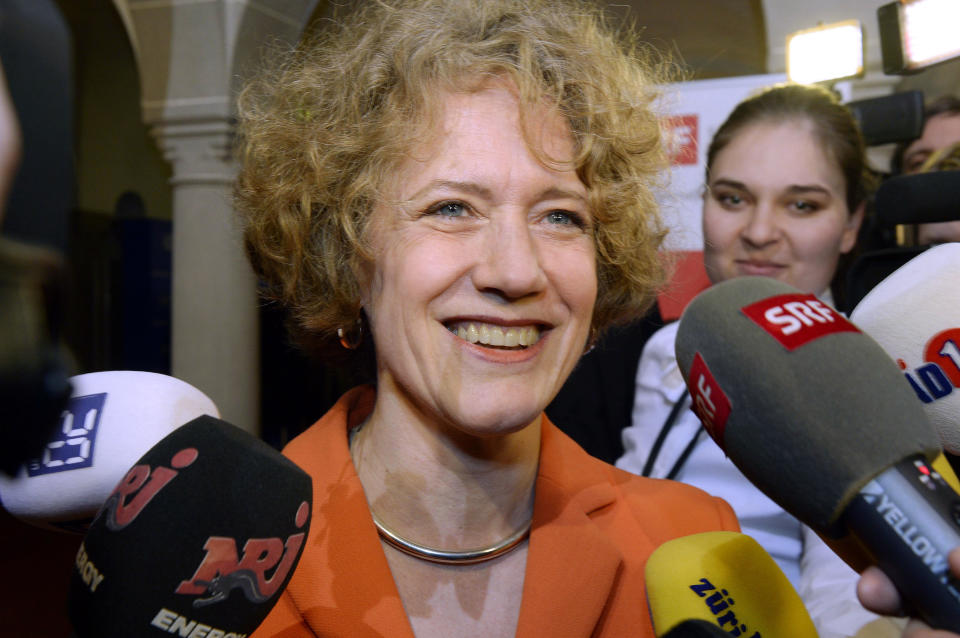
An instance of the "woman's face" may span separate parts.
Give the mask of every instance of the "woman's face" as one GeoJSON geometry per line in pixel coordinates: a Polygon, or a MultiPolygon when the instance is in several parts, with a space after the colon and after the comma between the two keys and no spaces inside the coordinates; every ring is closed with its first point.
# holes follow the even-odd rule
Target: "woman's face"
{"type": "MultiPolygon", "coordinates": [[[[515,431],[533,422],[557,392],[583,352],[598,288],[587,190],[574,171],[545,167],[531,154],[518,126],[518,103],[508,83],[492,83],[475,93],[440,93],[445,109],[435,139],[416,148],[388,185],[389,200],[375,208],[373,222],[374,259],[364,287],[364,305],[375,339],[378,370],[378,402],[397,400],[414,410],[473,435],[484,436],[515,431]]],[[[530,114],[532,140],[552,158],[570,159],[574,150],[569,128],[559,114],[546,107],[530,114]]]]}
{"type": "Polygon", "coordinates": [[[835,161],[827,156],[814,135],[811,123],[800,119],[779,123],[758,123],[745,127],[715,157],[703,206],[704,258],[708,274],[714,283],[745,275],[757,275],[775,278],[806,292],[818,294],[827,289],[835,271],[839,255],[848,252],[854,245],[862,215],[862,209],[851,215],[846,204],[845,179],[835,161]]]}

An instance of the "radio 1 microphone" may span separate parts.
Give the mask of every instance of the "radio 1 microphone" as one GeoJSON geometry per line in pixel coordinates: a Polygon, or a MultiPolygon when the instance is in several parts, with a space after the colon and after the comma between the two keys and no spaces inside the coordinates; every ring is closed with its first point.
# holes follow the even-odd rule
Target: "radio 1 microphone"
{"type": "Polygon", "coordinates": [[[148,451],[122,478],[95,518],[78,551],[70,583],[69,616],[78,638],[114,638],[176,636],[244,638],[262,622],[279,598],[302,551],[312,512],[312,483],[310,477],[294,463],[257,438],[211,416],[202,416],[174,431],[148,451]]]}
{"type": "Polygon", "coordinates": [[[19,519],[38,526],[82,533],[109,494],[134,462],[155,444],[183,424],[203,414],[220,416],[216,406],[205,394],[181,380],[161,374],[132,371],[109,371],[84,374],[69,378],[74,389],[56,428],[38,456],[22,464],[17,473],[10,477],[0,474],[0,501],[5,509],[19,519]]]}
{"type": "Polygon", "coordinates": [[[715,285],[694,299],[680,320],[676,345],[678,363],[690,389],[693,408],[710,434],[748,479],[783,508],[823,535],[837,538],[850,532],[898,587],[903,596],[932,627],[960,630],[960,592],[948,572],[947,553],[960,544],[955,512],[960,511],[960,498],[926,462],[941,452],[936,432],[897,366],[877,343],[820,300],[770,278],[742,277],[715,285]]]}
{"type": "Polygon", "coordinates": [[[882,226],[892,226],[900,224],[934,223],[960,220],[960,211],[957,206],[960,201],[960,172],[950,170],[897,176],[885,180],[878,189],[875,198],[875,216],[878,224],[882,226]]]}
{"type": "Polygon", "coordinates": [[[880,344],[897,363],[938,432],[942,446],[952,454],[960,454],[960,243],[946,243],[928,249],[888,276],[860,301],[851,315],[851,320],[880,344]]]}
{"type": "Polygon", "coordinates": [[[795,638],[816,638],[817,632],[801,599],[770,555],[752,537],[736,532],[714,531],[675,538],[659,546],[651,555],[645,567],[648,603],[657,636],[676,638],[683,636],[708,636],[714,634],[694,632],[701,630],[692,621],[704,622],[725,634],[747,638],[766,636],[791,636],[795,638]]]}

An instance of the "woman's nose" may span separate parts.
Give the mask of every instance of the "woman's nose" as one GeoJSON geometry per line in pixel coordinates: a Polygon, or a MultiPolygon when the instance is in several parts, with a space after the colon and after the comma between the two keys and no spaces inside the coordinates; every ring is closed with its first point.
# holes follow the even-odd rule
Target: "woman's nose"
{"type": "Polygon", "coordinates": [[[742,240],[749,245],[755,247],[762,247],[775,242],[779,238],[780,232],[774,207],[767,203],[760,202],[749,210],[740,233],[742,240]]]}
{"type": "Polygon", "coordinates": [[[508,299],[516,299],[536,294],[543,290],[546,282],[546,275],[542,267],[540,250],[536,238],[527,223],[524,215],[524,220],[499,220],[490,224],[484,231],[482,253],[473,271],[473,284],[479,291],[492,292],[508,299]]]}

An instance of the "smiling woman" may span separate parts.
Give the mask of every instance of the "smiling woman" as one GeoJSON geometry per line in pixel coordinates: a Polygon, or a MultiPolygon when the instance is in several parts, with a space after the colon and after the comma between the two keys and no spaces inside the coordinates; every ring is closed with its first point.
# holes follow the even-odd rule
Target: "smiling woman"
{"type": "Polygon", "coordinates": [[[283,598],[256,636],[609,636],[654,634],[643,598],[645,557],[669,537],[736,526],[727,504],[688,486],[646,481],[590,458],[542,415],[596,333],[647,308],[663,275],[656,252],[664,234],[652,191],[662,163],[652,57],[628,32],[617,37],[591,3],[536,0],[376,1],[281,56],[245,89],[238,106],[242,165],[236,191],[249,252],[267,295],[290,308],[302,334],[335,348],[373,342],[376,386],[355,389],[283,451],[314,476],[314,518],[304,554],[283,598]]]}

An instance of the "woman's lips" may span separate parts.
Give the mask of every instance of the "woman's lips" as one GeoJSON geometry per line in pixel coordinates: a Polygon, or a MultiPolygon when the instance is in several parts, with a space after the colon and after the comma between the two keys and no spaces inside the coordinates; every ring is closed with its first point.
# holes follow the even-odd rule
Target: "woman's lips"
{"type": "Polygon", "coordinates": [[[774,277],[781,273],[786,267],[785,265],[773,262],[766,261],[738,260],[735,263],[738,270],[741,275],[750,275],[774,277]]]}

